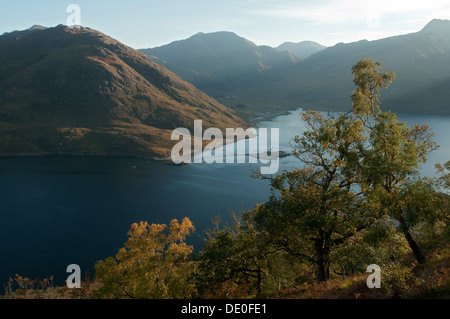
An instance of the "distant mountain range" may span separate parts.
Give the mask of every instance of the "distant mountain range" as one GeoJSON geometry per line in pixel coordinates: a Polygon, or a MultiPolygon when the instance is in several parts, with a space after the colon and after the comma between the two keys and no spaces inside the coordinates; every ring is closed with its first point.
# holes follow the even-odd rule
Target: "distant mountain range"
{"type": "Polygon", "coordinates": [[[222,96],[240,89],[243,86],[247,86],[247,82],[258,76],[267,69],[281,69],[292,66],[303,59],[290,52],[282,52],[268,46],[259,46],[231,32],[216,32],[214,33],[199,33],[185,40],[176,41],[164,46],[151,49],[144,49],[140,50],[156,62],[168,68],[179,75],[188,82],[192,83],[202,90],[206,90],[214,96],[222,96]]]}
{"type": "Polygon", "coordinates": [[[309,44],[310,48],[315,47],[316,51],[309,58],[307,53],[291,52],[302,46],[298,44],[286,43],[277,48],[261,47],[232,33],[224,32],[205,34],[198,34],[188,39],[172,43],[158,48],[141,50],[155,61],[165,66],[210,95],[227,105],[235,108],[244,116],[250,118],[261,111],[272,112],[300,107],[327,110],[351,110],[350,94],[354,89],[351,71],[352,66],[361,59],[367,57],[381,62],[384,70],[395,70],[397,78],[388,90],[382,93],[383,103],[382,107],[397,112],[450,114],[450,31],[450,20],[432,20],[419,32],[372,41],[365,40],[346,44],[341,43],[329,48],[309,44]],[[296,55],[305,55],[305,60],[296,55]]]}
{"type": "Polygon", "coordinates": [[[280,51],[286,51],[294,53],[296,55],[301,58],[305,59],[318,52],[326,48],[326,46],[324,46],[318,43],[311,41],[304,41],[297,43],[289,42],[285,42],[276,48],[280,51]]]}
{"type": "Polygon", "coordinates": [[[33,27],[29,30],[7,33],[0,37],[0,155],[58,154],[131,155],[157,158],[168,157],[173,143],[170,139],[172,130],[178,127],[193,128],[194,119],[203,119],[205,127],[249,127],[248,123],[237,116],[234,111],[216,101],[162,66],[152,61],[145,55],[97,31],[87,28],[71,28],[61,25],[53,28],[33,27]]]}

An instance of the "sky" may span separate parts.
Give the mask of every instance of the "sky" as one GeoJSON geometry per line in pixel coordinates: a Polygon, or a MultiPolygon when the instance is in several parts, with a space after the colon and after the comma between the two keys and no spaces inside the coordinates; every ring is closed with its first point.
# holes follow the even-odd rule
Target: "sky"
{"type": "Polygon", "coordinates": [[[0,33],[26,29],[34,25],[41,25],[49,27],[67,23],[73,11],[67,12],[69,4],[77,4],[80,9],[80,24],[100,31],[136,49],[150,48],[187,38],[199,32],[231,31],[259,45],[267,45],[275,47],[286,41],[295,42],[310,40],[329,46],[342,42],[347,43],[364,39],[371,40],[420,31],[431,19],[450,19],[450,0],[430,0],[426,1],[406,0],[382,0],[378,1],[354,0],[183,0],[67,0],[0,0],[0,33]]]}

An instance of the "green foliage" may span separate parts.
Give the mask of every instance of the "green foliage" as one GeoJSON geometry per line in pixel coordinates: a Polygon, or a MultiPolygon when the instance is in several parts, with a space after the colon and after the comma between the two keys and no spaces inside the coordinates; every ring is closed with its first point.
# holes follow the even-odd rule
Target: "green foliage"
{"type": "Polygon", "coordinates": [[[381,218],[362,231],[351,238],[342,245],[338,247],[332,252],[331,257],[334,266],[333,272],[345,278],[347,276],[365,272],[368,265],[373,264],[381,265],[388,264],[394,260],[398,260],[404,257],[409,251],[408,244],[404,237],[397,231],[396,223],[391,219],[385,216],[381,218]]]}
{"type": "Polygon", "coordinates": [[[369,112],[374,113],[380,112],[380,108],[378,104],[380,101],[380,89],[388,87],[392,82],[395,77],[395,73],[391,71],[381,74],[378,70],[382,67],[380,62],[375,62],[371,59],[365,58],[355,64],[352,69],[354,77],[353,81],[357,88],[352,95],[353,105],[353,109],[355,113],[366,116],[369,112]]]}
{"type": "Polygon", "coordinates": [[[215,220],[215,228],[208,232],[209,236],[205,243],[203,252],[199,261],[197,279],[201,296],[220,296],[226,298],[254,295],[260,296],[268,291],[278,290],[292,282],[292,271],[289,261],[284,259],[284,255],[265,238],[264,234],[256,229],[253,219],[254,211],[239,215],[233,214],[233,221],[222,226],[219,218],[215,220]],[[285,275],[291,271],[291,275],[285,275]]]}
{"type": "Polygon", "coordinates": [[[413,278],[413,274],[409,268],[398,263],[392,263],[382,268],[382,289],[388,294],[394,297],[398,297],[399,295],[407,292],[410,282],[413,278]]]}
{"type": "Polygon", "coordinates": [[[420,164],[426,162],[428,154],[438,147],[432,138],[433,134],[427,125],[410,127],[398,121],[395,114],[388,112],[381,112],[379,105],[380,97],[380,89],[389,85],[395,77],[393,72],[380,73],[381,64],[370,59],[363,59],[353,67],[354,81],[357,87],[352,96],[354,119],[362,122],[365,128],[365,134],[368,138],[360,147],[360,160],[356,162],[361,179],[360,184],[364,194],[371,206],[378,211],[379,216],[387,215],[394,219],[398,222],[398,228],[405,236],[419,264],[425,262],[425,257],[412,235],[413,228],[420,223],[428,221],[435,218],[438,202],[436,192],[431,180],[419,177],[420,164]]]}
{"type": "Polygon", "coordinates": [[[436,165],[437,173],[441,175],[436,181],[436,185],[438,189],[444,192],[448,193],[450,190],[450,160],[443,164],[437,163],[436,165]]]}
{"type": "Polygon", "coordinates": [[[301,114],[308,127],[303,136],[295,136],[293,145],[294,149],[293,153],[306,167],[283,173],[272,179],[272,187],[274,192],[269,201],[260,207],[255,218],[258,226],[270,234],[272,243],[303,260],[316,266],[318,281],[329,279],[330,255],[331,250],[338,246],[372,223],[375,219],[360,192],[358,185],[358,174],[355,163],[358,159],[359,145],[365,141],[362,122],[353,120],[348,114],[326,116],[317,112],[308,111],[301,114]]]}
{"type": "MultiPolygon", "coordinates": [[[[370,241],[381,243],[387,238],[398,238],[394,233],[397,228],[405,237],[419,263],[425,262],[425,257],[413,237],[413,229],[417,225],[439,219],[440,213],[438,196],[431,180],[418,177],[420,164],[426,162],[428,153],[438,147],[432,139],[433,135],[428,126],[415,126],[410,128],[397,120],[396,114],[380,111],[380,90],[390,85],[396,75],[392,71],[380,73],[381,64],[370,59],[362,59],[352,68],[356,89],[352,94],[353,114],[326,115],[311,111],[301,113],[307,129],[302,136],[296,136],[293,141],[293,154],[304,164],[303,168],[283,173],[271,179],[273,192],[268,202],[259,207],[255,219],[259,228],[267,232],[273,244],[317,267],[317,279],[321,281],[330,279],[330,265],[333,260],[339,262],[343,272],[347,268],[353,269],[362,267],[361,260],[336,256],[335,251],[343,251],[342,246],[355,239],[360,231],[369,228],[364,236],[358,239],[368,242],[358,244],[359,255],[374,256],[370,241]]],[[[377,250],[376,254],[391,256],[397,255],[390,248],[386,250],[377,250]]],[[[386,260],[382,256],[379,261],[386,260]]]]}
{"type": "Polygon", "coordinates": [[[177,220],[172,220],[168,228],[163,224],[149,224],[145,222],[136,223],[132,225],[128,234],[129,238],[124,247],[119,250],[115,258],[111,257],[97,263],[95,268],[96,272],[96,278],[102,282],[103,286],[96,292],[95,296],[101,298],[186,298],[192,296],[196,290],[189,280],[189,276],[193,271],[193,263],[190,257],[194,248],[185,244],[185,238],[194,231],[194,227],[189,219],[185,218],[180,224],[177,220]]]}
{"type": "Polygon", "coordinates": [[[426,219],[422,219],[415,228],[418,235],[418,239],[424,247],[429,250],[439,249],[446,243],[450,243],[450,197],[448,193],[449,189],[449,180],[450,180],[448,171],[450,167],[450,161],[449,161],[443,165],[439,164],[436,165],[437,171],[440,176],[434,179],[433,184],[434,188],[437,193],[433,198],[433,203],[422,198],[415,198],[416,201],[421,201],[424,206],[429,205],[432,207],[429,211],[426,219]]]}

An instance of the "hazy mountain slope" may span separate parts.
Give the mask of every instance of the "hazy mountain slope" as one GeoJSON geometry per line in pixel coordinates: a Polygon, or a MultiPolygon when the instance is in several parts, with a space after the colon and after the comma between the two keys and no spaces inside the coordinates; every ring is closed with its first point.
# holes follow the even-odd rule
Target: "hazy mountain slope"
{"type": "Polygon", "coordinates": [[[208,96],[163,67],[152,61],[145,55],[97,31],[86,28],[74,29],[64,26],[44,29],[36,29],[6,34],[0,37],[0,125],[0,155],[48,153],[135,155],[153,157],[167,156],[173,143],[170,139],[171,130],[178,127],[192,128],[194,119],[202,119],[205,126],[222,128],[247,126],[246,122],[236,116],[234,112],[208,96]]]}
{"type": "Polygon", "coordinates": [[[354,89],[351,71],[352,66],[362,58],[372,58],[382,63],[385,70],[394,70],[398,76],[388,91],[383,92],[383,104],[386,109],[399,112],[450,114],[450,90],[446,89],[450,76],[450,20],[433,20],[419,32],[372,41],[364,40],[346,44],[341,43],[321,50],[303,61],[292,60],[290,56],[282,56],[278,50],[260,47],[232,33],[222,32],[210,34],[198,34],[186,40],[178,41],[162,47],[143,51],[159,63],[167,67],[220,101],[232,107],[250,119],[252,115],[264,112],[274,112],[301,107],[329,110],[347,110],[351,108],[350,94],[354,89]]]}
{"type": "MultiPolygon", "coordinates": [[[[254,84],[254,89],[241,91],[233,93],[243,99],[258,97],[258,101],[275,104],[282,104],[293,107],[294,105],[332,110],[345,110],[351,107],[349,97],[354,87],[352,80],[351,67],[359,60],[366,57],[382,62],[384,70],[394,70],[398,76],[387,92],[383,92],[383,104],[386,108],[399,112],[418,112],[450,114],[450,90],[444,89],[450,78],[450,20],[433,20],[425,27],[420,32],[373,41],[364,40],[354,43],[337,45],[323,50],[284,72],[284,77],[271,82],[254,84]]],[[[264,76],[271,77],[269,72],[264,76]]]]}
{"type": "Polygon", "coordinates": [[[326,48],[326,46],[324,46],[318,43],[311,41],[303,41],[298,43],[290,42],[285,42],[276,48],[280,51],[289,51],[302,58],[307,58],[312,55],[326,48]]]}
{"type": "Polygon", "coordinates": [[[302,60],[290,52],[282,52],[267,46],[259,46],[231,32],[216,32],[214,33],[199,33],[187,39],[173,42],[167,45],[151,49],[142,49],[141,51],[179,75],[184,79],[207,93],[216,97],[227,95],[231,92],[243,86],[248,86],[250,81],[259,76],[264,70],[275,69],[291,66],[302,60]]]}

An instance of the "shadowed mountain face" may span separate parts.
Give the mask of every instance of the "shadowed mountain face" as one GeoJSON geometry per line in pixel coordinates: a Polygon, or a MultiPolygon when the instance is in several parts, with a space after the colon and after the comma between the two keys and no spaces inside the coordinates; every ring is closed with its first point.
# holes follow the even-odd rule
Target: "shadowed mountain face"
{"type": "Polygon", "coordinates": [[[294,106],[296,101],[306,107],[310,107],[331,110],[347,110],[351,109],[349,96],[355,87],[352,81],[351,67],[361,59],[367,57],[381,62],[385,71],[394,70],[396,74],[396,79],[390,87],[382,93],[382,107],[398,112],[450,114],[450,90],[446,89],[450,83],[450,20],[433,20],[419,32],[410,34],[387,38],[375,41],[362,41],[346,44],[340,44],[323,50],[319,52],[285,72],[283,77],[269,84],[263,84],[256,90],[239,93],[243,96],[249,97],[256,94],[267,101],[283,101],[294,106]]]}
{"type": "Polygon", "coordinates": [[[211,95],[218,96],[225,95],[244,86],[247,87],[254,78],[258,78],[265,70],[274,69],[282,69],[293,65],[303,60],[290,52],[283,52],[267,46],[259,46],[231,32],[216,32],[207,34],[199,33],[187,39],[173,42],[167,45],[151,49],[144,49],[140,50],[154,60],[170,69],[195,86],[211,95]]]}
{"type": "Polygon", "coordinates": [[[302,58],[307,58],[312,55],[326,48],[326,46],[324,46],[318,43],[311,41],[303,41],[298,43],[289,42],[285,42],[276,48],[280,51],[289,51],[302,58]]]}
{"type": "MultiPolygon", "coordinates": [[[[286,60],[282,63],[262,64],[271,66],[255,68],[255,61],[244,57],[242,48],[258,48],[246,40],[234,35],[235,40],[240,39],[241,46],[227,44],[219,45],[222,41],[220,34],[199,35],[158,48],[143,51],[148,54],[153,55],[153,59],[166,66],[206,92],[229,106],[239,106],[239,113],[253,114],[260,110],[269,111],[277,106],[276,110],[285,109],[292,109],[300,107],[327,110],[351,110],[350,96],[355,87],[352,81],[351,67],[362,58],[371,58],[382,63],[384,70],[395,70],[397,77],[389,89],[383,92],[383,108],[398,112],[450,114],[450,34],[450,20],[433,20],[422,30],[416,33],[387,38],[375,41],[362,41],[346,44],[341,43],[321,50],[304,60],[290,62],[286,60]]],[[[287,49],[287,44],[278,48],[287,49]]]]}
{"type": "Polygon", "coordinates": [[[153,157],[167,156],[173,143],[170,139],[171,131],[179,126],[192,130],[194,119],[202,119],[204,127],[247,127],[247,123],[235,115],[233,111],[211,98],[163,67],[152,61],[145,55],[97,31],[86,28],[73,28],[59,26],[51,29],[33,28],[25,31],[8,33],[0,37],[0,126],[2,137],[0,141],[0,155],[47,153],[133,155],[153,157]]]}

